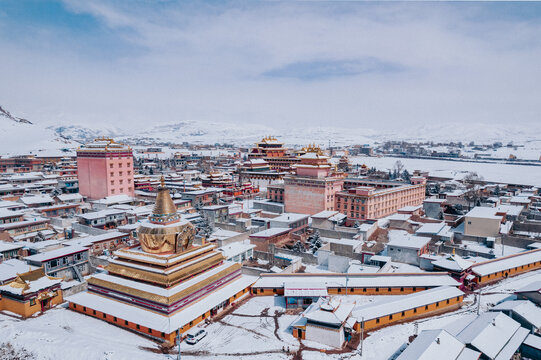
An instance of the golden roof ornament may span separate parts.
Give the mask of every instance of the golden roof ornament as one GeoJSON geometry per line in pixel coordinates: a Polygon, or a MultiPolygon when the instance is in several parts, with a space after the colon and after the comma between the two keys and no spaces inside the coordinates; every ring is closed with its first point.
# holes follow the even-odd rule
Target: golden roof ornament
{"type": "Polygon", "coordinates": [[[302,148],[302,151],[306,152],[315,153],[318,155],[322,156],[323,154],[323,152],[321,148],[314,143],[313,144],[309,144],[309,145],[302,148]]]}
{"type": "Polygon", "coordinates": [[[160,187],[158,188],[158,192],[154,209],[152,215],[148,218],[151,222],[159,224],[166,224],[180,220],[180,215],[179,215],[170,195],[169,190],[165,185],[165,181],[163,175],[160,180],[160,187]]]}
{"type": "Polygon", "coordinates": [[[181,216],[177,213],[177,209],[174,204],[168,189],[165,185],[165,180],[163,175],[160,180],[160,184],[153,213],[148,218],[150,223],[142,223],[138,230],[138,237],[142,250],[148,253],[160,254],[167,253],[178,253],[186,250],[190,247],[195,235],[195,228],[190,222],[181,222],[181,216]]]}

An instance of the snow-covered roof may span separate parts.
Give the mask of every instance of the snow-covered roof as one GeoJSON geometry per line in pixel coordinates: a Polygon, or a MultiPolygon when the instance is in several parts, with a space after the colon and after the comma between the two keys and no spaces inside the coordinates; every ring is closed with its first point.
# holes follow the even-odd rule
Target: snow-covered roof
{"type": "Polygon", "coordinates": [[[110,216],[114,215],[123,214],[127,211],[124,210],[116,209],[105,209],[107,210],[103,210],[77,215],[77,216],[86,220],[93,220],[106,217],[106,216],[110,216]]]}
{"type": "Polygon", "coordinates": [[[11,242],[0,241],[0,253],[20,249],[24,247],[24,244],[17,243],[11,242]]]}
{"type": "Polygon", "coordinates": [[[446,200],[445,199],[433,198],[426,198],[426,199],[422,201],[428,203],[439,203],[441,204],[446,202],[446,200]]]}
{"type": "Polygon", "coordinates": [[[48,247],[53,246],[60,244],[60,240],[54,239],[51,239],[47,240],[34,242],[20,241],[19,243],[24,245],[25,248],[39,252],[44,249],[48,247]]]}
{"type": "Polygon", "coordinates": [[[256,247],[252,244],[248,242],[237,242],[226,245],[221,247],[217,249],[218,251],[223,252],[222,253],[226,259],[230,259],[236,256],[246,252],[256,247]]]}
{"type": "Polygon", "coordinates": [[[396,213],[387,217],[387,219],[395,221],[406,221],[410,219],[412,215],[410,214],[402,214],[396,213]]]}
{"type": "Polygon", "coordinates": [[[110,231],[105,233],[97,235],[92,236],[88,236],[77,238],[72,239],[64,243],[64,245],[73,246],[79,245],[84,247],[88,247],[93,245],[93,244],[121,237],[129,236],[127,234],[117,231],[110,231]]]}
{"type": "Polygon", "coordinates": [[[393,297],[389,299],[379,301],[375,303],[366,304],[356,307],[353,311],[353,316],[356,317],[358,322],[361,322],[363,318],[365,321],[397,313],[411,309],[431,304],[464,295],[464,292],[453,286],[443,286],[406,295],[393,297]]]}
{"type": "Polygon", "coordinates": [[[130,202],[134,200],[134,198],[133,198],[128,195],[124,194],[120,194],[118,195],[114,195],[105,197],[105,198],[93,201],[93,203],[105,205],[110,205],[114,204],[130,202]]]}
{"type": "Polygon", "coordinates": [[[533,334],[529,334],[522,344],[524,344],[535,349],[541,350],[541,336],[540,336],[533,334]]]}
{"type": "Polygon", "coordinates": [[[81,201],[83,198],[81,194],[77,193],[74,193],[70,194],[61,194],[57,196],[58,199],[63,202],[76,201],[81,201]]]}
{"type": "Polygon", "coordinates": [[[515,291],[518,293],[529,292],[541,292],[541,281],[535,281],[531,283],[515,291]]]}
{"type": "Polygon", "coordinates": [[[397,210],[400,212],[413,212],[418,210],[422,208],[422,205],[419,205],[415,206],[405,206],[397,210]]]}
{"type": "Polygon", "coordinates": [[[521,328],[520,324],[506,315],[500,312],[488,312],[465,319],[464,317],[445,327],[445,330],[465,344],[471,345],[492,359],[498,358],[505,359],[509,359],[524,340],[529,332],[527,329],[521,328]],[[504,356],[510,352],[509,356],[504,356]]]}
{"type": "Polygon", "coordinates": [[[368,288],[375,287],[434,287],[447,285],[452,286],[458,286],[459,282],[452,278],[446,273],[407,273],[409,274],[393,273],[361,274],[338,274],[334,273],[316,274],[296,274],[262,274],[260,278],[254,285],[254,287],[269,288],[277,288],[282,287],[287,283],[293,282],[309,284],[318,283],[325,283],[327,287],[345,287],[347,282],[347,287],[364,287],[368,288]]]}
{"type": "Polygon", "coordinates": [[[464,349],[465,345],[446,331],[441,329],[434,330],[424,330],[400,355],[396,360],[431,360],[435,359],[442,360],[457,360],[464,349]]]}
{"type": "Polygon", "coordinates": [[[300,156],[301,159],[329,159],[329,157],[324,155],[321,155],[315,152],[308,152],[300,156]]]}
{"type": "Polygon", "coordinates": [[[468,212],[465,216],[468,217],[480,218],[491,219],[497,219],[501,220],[502,216],[495,214],[498,212],[497,208],[491,207],[483,207],[477,206],[479,207],[475,207],[468,212]]]}
{"type": "MultiPolygon", "coordinates": [[[[195,276],[174,286],[167,288],[165,288],[146,283],[135,281],[129,279],[107,274],[108,273],[99,273],[93,276],[88,282],[92,284],[92,279],[96,279],[110,282],[152,294],[155,294],[166,297],[170,297],[195,285],[210,278],[215,275],[231,267],[236,265],[236,263],[228,261],[224,261],[222,264],[216,267],[195,276]]],[[[178,270],[182,268],[182,267],[175,269],[178,270]]]]}
{"type": "Polygon", "coordinates": [[[6,208],[0,208],[0,218],[1,218],[19,217],[23,215],[23,212],[19,211],[13,211],[6,208]]]}
{"type": "Polygon", "coordinates": [[[330,243],[353,246],[352,247],[355,249],[363,245],[363,242],[358,240],[345,238],[341,238],[339,239],[322,237],[321,239],[325,242],[330,243]]]}
{"type": "Polygon", "coordinates": [[[6,223],[0,224],[0,229],[5,229],[5,230],[17,228],[26,226],[38,223],[49,222],[49,219],[38,217],[34,217],[34,218],[21,221],[6,223]]]}
{"type": "Polygon", "coordinates": [[[338,301],[334,298],[326,299],[321,302],[318,302],[319,308],[305,315],[306,319],[309,321],[337,326],[342,325],[347,319],[350,315],[356,303],[342,302],[338,301]]]}
{"type": "Polygon", "coordinates": [[[526,197],[522,196],[514,196],[508,201],[511,203],[525,204],[530,204],[531,202],[531,200],[526,197]]]}
{"type": "Polygon", "coordinates": [[[507,216],[519,216],[522,211],[524,210],[524,206],[512,205],[502,204],[497,207],[498,212],[502,212],[506,213],[507,216]]]}
{"type": "Polygon", "coordinates": [[[526,300],[515,300],[513,301],[505,301],[497,305],[490,309],[490,311],[511,311],[520,316],[532,324],[537,328],[541,328],[541,308],[537,307],[535,304],[530,301],[526,300]]]}
{"type": "Polygon", "coordinates": [[[426,223],[421,226],[416,232],[418,234],[426,234],[435,235],[439,233],[446,225],[446,223],[445,222],[441,222],[439,223],[426,223]]]}
{"type": "Polygon", "coordinates": [[[465,259],[458,255],[453,255],[445,258],[438,259],[432,262],[432,264],[441,268],[460,272],[465,270],[471,267],[475,262],[465,259]]]}
{"type": "Polygon", "coordinates": [[[472,270],[476,275],[484,276],[517,267],[541,261],[541,249],[537,249],[506,256],[506,257],[489,260],[485,262],[479,263],[472,266],[472,270]]]}
{"type": "Polygon", "coordinates": [[[29,265],[25,262],[21,260],[15,259],[4,260],[0,265],[0,283],[3,283],[11,279],[15,278],[18,274],[37,269],[37,267],[29,265]]]}
{"type": "Polygon", "coordinates": [[[0,208],[4,208],[8,209],[13,208],[25,208],[26,206],[20,203],[19,203],[12,201],[4,200],[0,200],[0,208]]]}
{"type": "Polygon", "coordinates": [[[271,228],[262,231],[251,234],[250,237],[265,238],[269,237],[276,236],[287,233],[292,230],[289,228],[271,228]]]}
{"type": "Polygon", "coordinates": [[[26,205],[40,204],[43,203],[54,203],[54,200],[48,195],[33,195],[29,196],[24,196],[20,198],[20,201],[26,205]]]}
{"type": "Polygon", "coordinates": [[[183,259],[190,258],[202,253],[207,252],[216,247],[211,243],[203,245],[197,247],[191,251],[175,255],[165,254],[149,254],[145,252],[139,247],[127,249],[121,249],[114,252],[114,256],[115,255],[119,257],[137,261],[145,261],[163,264],[165,265],[169,264],[173,264],[183,259]]]}
{"type": "Polygon", "coordinates": [[[271,219],[271,222],[285,222],[290,223],[305,219],[309,217],[310,216],[306,214],[292,213],[283,213],[279,216],[271,219]]]}
{"type": "Polygon", "coordinates": [[[217,229],[209,236],[209,239],[220,239],[222,240],[230,238],[241,234],[240,232],[232,231],[219,228],[215,228],[217,229]]]}
{"type": "Polygon", "coordinates": [[[336,214],[340,212],[336,211],[325,210],[311,216],[312,218],[321,219],[327,219],[336,214]]]}
{"type": "Polygon", "coordinates": [[[254,282],[256,278],[252,276],[243,275],[243,276],[214,291],[207,296],[169,317],[165,316],[134,306],[90,293],[86,292],[79,293],[70,297],[66,298],[66,300],[81,306],[85,306],[116,317],[125,320],[147,327],[160,332],[170,333],[182,327],[202,314],[207,312],[213,308],[249,286],[254,282]]]}
{"type": "Polygon", "coordinates": [[[140,223],[135,223],[131,224],[127,224],[119,226],[118,225],[116,229],[119,230],[132,231],[137,229],[140,225],[140,223]]]}
{"type": "MultiPolygon", "coordinates": [[[[7,292],[12,294],[17,295],[29,294],[37,292],[44,289],[50,288],[62,282],[62,279],[50,277],[44,274],[40,277],[36,279],[25,279],[25,274],[19,274],[17,279],[4,285],[0,286],[0,292],[7,292]]],[[[39,268],[35,270],[30,270],[33,272],[43,270],[39,268]]]]}
{"type": "Polygon", "coordinates": [[[370,257],[369,261],[376,261],[385,262],[389,262],[393,259],[389,256],[375,255],[371,257],[370,257]]]}
{"type": "Polygon", "coordinates": [[[404,231],[400,230],[391,230],[388,232],[389,236],[389,241],[387,246],[393,246],[403,248],[416,249],[418,250],[424,247],[431,241],[431,237],[426,237],[411,235],[404,231]]]}
{"type": "Polygon", "coordinates": [[[88,251],[88,248],[77,245],[72,246],[68,246],[58,249],[29,256],[23,258],[28,261],[37,262],[42,262],[62,257],[81,252],[88,251]]]}

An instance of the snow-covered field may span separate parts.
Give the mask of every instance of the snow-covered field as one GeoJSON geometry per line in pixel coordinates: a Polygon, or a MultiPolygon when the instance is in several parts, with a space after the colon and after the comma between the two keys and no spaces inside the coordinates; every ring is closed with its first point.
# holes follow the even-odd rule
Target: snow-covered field
{"type": "MultiPolygon", "coordinates": [[[[7,341],[17,347],[24,347],[36,355],[37,360],[55,359],[62,360],[66,359],[97,360],[176,359],[176,354],[162,354],[157,352],[158,345],[153,341],[96,319],[62,308],[57,308],[25,321],[0,313],[0,342],[7,341]]],[[[206,327],[208,335],[196,345],[181,344],[182,359],[251,359],[255,360],[274,359],[292,359],[300,344],[292,335],[289,327],[297,315],[284,313],[284,302],[282,297],[255,297],[247,301],[221,320],[213,322],[206,327]],[[290,353],[283,353],[283,347],[289,347],[290,353]]],[[[415,322],[391,326],[369,334],[363,344],[363,355],[350,353],[329,355],[319,351],[326,348],[316,343],[303,341],[303,345],[310,348],[302,351],[302,359],[308,360],[327,359],[386,360],[408,341],[408,337],[415,333],[415,322]]],[[[532,282],[541,280],[541,269],[502,281],[482,289],[481,311],[485,311],[494,304],[512,295],[514,290],[532,282]]],[[[462,309],[430,318],[417,320],[418,332],[427,329],[440,328],[461,317],[476,311],[477,307],[474,296],[470,295],[466,299],[462,309]]],[[[359,296],[347,296],[348,301],[354,300],[363,303],[381,300],[389,296],[359,296]]]]}
{"type": "Polygon", "coordinates": [[[499,163],[479,163],[460,161],[450,161],[438,159],[417,159],[386,157],[351,157],[352,164],[364,164],[370,168],[375,167],[376,169],[386,171],[393,168],[394,165],[399,159],[410,173],[416,170],[428,171],[430,175],[462,179],[469,172],[476,172],[487,181],[506,183],[532,185],[534,186],[541,185],[541,166],[516,165],[499,163]]]}

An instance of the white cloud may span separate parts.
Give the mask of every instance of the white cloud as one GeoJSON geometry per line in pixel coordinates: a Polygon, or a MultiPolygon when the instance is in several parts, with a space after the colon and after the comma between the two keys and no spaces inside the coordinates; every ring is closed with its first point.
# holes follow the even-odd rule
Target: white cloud
{"type": "Polygon", "coordinates": [[[67,9],[78,14],[92,14],[104,27],[96,36],[103,37],[104,47],[99,49],[100,38],[86,48],[84,43],[75,48],[71,45],[79,38],[67,32],[41,30],[41,44],[18,43],[0,36],[2,47],[10,56],[0,58],[0,98],[4,106],[35,121],[114,124],[118,126],[188,120],[222,121],[243,123],[333,125],[386,129],[390,127],[407,128],[417,124],[436,124],[450,121],[523,124],[540,121],[541,105],[539,101],[541,71],[537,63],[541,57],[540,23],[521,19],[492,17],[479,22],[476,17],[494,4],[431,4],[319,3],[235,3],[224,7],[146,3],[98,1],[81,2],[68,0],[67,9]],[[301,77],[270,77],[265,74],[300,63],[328,62],[333,63],[354,62],[368,58],[396,65],[406,70],[395,72],[363,72],[346,76],[325,76],[307,81],[301,77]],[[118,40],[111,46],[107,36],[118,40]]]}

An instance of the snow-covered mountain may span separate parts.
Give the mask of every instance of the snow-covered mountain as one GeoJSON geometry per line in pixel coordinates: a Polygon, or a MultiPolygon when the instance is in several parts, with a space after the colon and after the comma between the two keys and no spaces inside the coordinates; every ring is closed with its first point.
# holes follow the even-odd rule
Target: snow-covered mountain
{"type": "Polygon", "coordinates": [[[60,154],[72,151],[78,145],[52,131],[26,119],[14,116],[8,111],[0,106],[0,155],[19,155],[28,154],[45,155],[60,154]]]}
{"type": "Polygon", "coordinates": [[[499,141],[504,142],[525,143],[530,141],[539,140],[539,133],[541,130],[541,124],[528,124],[528,126],[522,126],[514,124],[466,123],[456,122],[455,123],[439,124],[426,124],[419,126],[406,126],[402,128],[396,128],[380,134],[378,138],[389,140],[424,141],[444,142],[455,141],[482,143],[487,143],[499,141]]]}
{"type": "Polygon", "coordinates": [[[289,145],[304,145],[311,143],[327,145],[330,141],[332,145],[374,143],[374,130],[358,129],[348,129],[328,127],[305,127],[279,128],[255,124],[240,124],[194,121],[178,122],[154,125],[147,128],[134,128],[128,132],[117,128],[88,127],[77,125],[55,126],[49,128],[62,137],[81,142],[85,142],[101,136],[113,137],[118,140],[130,143],[175,143],[179,144],[184,142],[205,144],[222,143],[228,143],[240,145],[250,145],[268,135],[273,135],[289,145]]]}
{"type": "Polygon", "coordinates": [[[119,141],[137,145],[196,143],[204,144],[225,143],[248,146],[268,135],[274,136],[289,146],[302,145],[314,143],[324,146],[328,145],[371,144],[388,140],[425,141],[443,142],[452,141],[487,143],[495,141],[521,143],[539,140],[536,136],[541,129],[541,124],[535,124],[525,127],[497,124],[470,123],[466,124],[456,123],[439,125],[433,124],[409,126],[405,124],[381,131],[364,128],[315,127],[305,126],[276,127],[269,125],[249,124],[240,124],[191,120],[156,124],[144,127],[135,127],[128,129],[112,126],[92,125],[60,124],[44,127],[37,121],[30,121],[13,115],[0,106],[0,133],[4,141],[0,143],[0,154],[44,153],[64,149],[75,149],[78,145],[102,136],[112,137],[119,141]]]}

